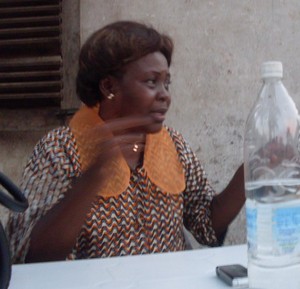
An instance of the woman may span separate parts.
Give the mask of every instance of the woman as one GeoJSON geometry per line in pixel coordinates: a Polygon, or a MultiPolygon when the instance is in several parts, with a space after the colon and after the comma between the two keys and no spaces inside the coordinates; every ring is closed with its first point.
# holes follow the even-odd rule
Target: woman
{"type": "Polygon", "coordinates": [[[84,105],[74,116],[67,127],[62,127],[49,132],[36,146],[24,173],[22,187],[31,205],[24,215],[11,215],[6,228],[15,262],[23,262],[115,256],[183,250],[186,248],[183,230],[184,225],[200,243],[212,246],[221,244],[228,226],[244,204],[244,187],[242,166],[237,172],[225,190],[217,195],[210,186],[201,165],[195,155],[179,133],[163,125],[171,100],[169,91],[170,77],[169,69],[173,50],[173,42],[168,36],[158,33],[155,29],[136,22],[120,21],[109,25],[95,32],[82,47],[79,59],[79,70],[77,78],[77,92],[84,105]]]}

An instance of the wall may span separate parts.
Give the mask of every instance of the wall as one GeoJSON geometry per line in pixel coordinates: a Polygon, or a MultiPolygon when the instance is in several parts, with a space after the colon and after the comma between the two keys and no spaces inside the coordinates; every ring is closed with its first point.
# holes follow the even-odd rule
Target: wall
{"type": "MultiPolygon", "coordinates": [[[[37,142],[45,133],[53,128],[64,124],[68,116],[69,111],[73,108],[79,106],[79,101],[75,94],[75,89],[74,80],[76,75],[78,54],[80,46],[79,25],[79,14],[80,4],[79,0],[64,0],[62,3],[62,21],[61,25],[62,33],[62,47],[63,65],[62,69],[63,83],[61,107],[28,108],[20,109],[6,109],[0,105],[0,170],[17,184],[19,183],[23,169],[34,146],[37,142]]],[[[6,210],[0,205],[0,219],[4,224],[6,220],[6,210]]]]}
{"type": "MultiPolygon", "coordinates": [[[[171,35],[175,42],[175,52],[171,70],[172,76],[171,89],[173,100],[167,123],[180,131],[189,142],[203,164],[214,188],[219,192],[225,187],[242,160],[243,132],[246,118],[261,86],[259,74],[261,62],[268,60],[282,60],[284,68],[285,84],[298,106],[300,105],[300,83],[297,78],[300,73],[299,47],[300,37],[300,0],[243,0],[211,0],[154,0],[150,1],[128,0],[117,1],[91,0],[80,1],[81,39],[82,43],[92,31],[112,21],[124,19],[132,19],[151,24],[158,29],[171,35]]],[[[0,169],[17,181],[28,155],[37,139],[49,128],[60,124],[53,112],[30,111],[26,114],[13,111],[4,111],[0,109],[0,169]],[[26,121],[30,123],[27,128],[26,121]]],[[[230,228],[225,244],[245,242],[245,216],[244,209],[230,228]]]]}
{"type": "MultiPolygon", "coordinates": [[[[242,161],[243,132],[246,118],[260,88],[260,67],[262,62],[268,60],[282,60],[284,68],[285,85],[300,107],[300,85],[298,78],[300,71],[299,45],[300,39],[300,2],[296,0],[285,1],[277,0],[232,0],[228,1],[218,0],[207,1],[191,0],[176,0],[170,1],[155,0],[149,1],[127,0],[118,1],[84,0],[81,4],[81,38],[83,42],[92,31],[112,21],[131,19],[151,24],[158,29],[171,35],[175,42],[174,61],[171,68],[172,78],[171,88],[173,100],[167,123],[182,132],[202,162],[214,188],[219,192],[224,188],[242,161]]],[[[230,228],[225,244],[245,242],[245,214],[243,210],[230,228]]]]}

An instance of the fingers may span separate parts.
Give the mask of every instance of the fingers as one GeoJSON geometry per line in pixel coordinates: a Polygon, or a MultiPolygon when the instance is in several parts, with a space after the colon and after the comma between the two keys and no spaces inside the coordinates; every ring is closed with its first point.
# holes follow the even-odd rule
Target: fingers
{"type": "Polygon", "coordinates": [[[109,137],[103,138],[103,137],[99,140],[96,150],[95,158],[93,164],[94,165],[102,166],[107,162],[112,160],[116,157],[120,156],[120,154],[127,155],[127,156],[134,155],[138,151],[144,151],[145,146],[144,141],[144,136],[140,134],[132,133],[121,134],[116,136],[112,135],[109,137]],[[137,145],[137,147],[134,146],[137,145]]]}
{"type": "Polygon", "coordinates": [[[126,134],[125,134],[114,136],[101,142],[98,149],[98,155],[104,155],[99,157],[104,158],[112,158],[118,153],[122,152],[123,154],[135,152],[134,148],[136,145],[139,151],[143,151],[145,146],[143,136],[139,134],[128,133],[126,134]]]}
{"type": "Polygon", "coordinates": [[[107,161],[111,160],[120,155],[120,153],[129,157],[136,152],[140,152],[144,151],[145,136],[143,127],[153,123],[153,119],[148,116],[135,116],[133,117],[129,117],[116,119],[109,121],[104,124],[100,124],[91,129],[88,134],[87,137],[93,140],[93,148],[95,151],[95,158],[93,162],[93,166],[97,164],[99,166],[104,165],[107,161]],[[139,147],[134,149],[135,144],[139,147]]]}
{"type": "Polygon", "coordinates": [[[121,134],[130,131],[130,132],[143,133],[144,131],[144,127],[154,123],[154,121],[152,117],[148,116],[130,116],[132,117],[127,117],[115,119],[107,122],[102,126],[102,128],[109,131],[114,134],[121,134]]]}
{"type": "Polygon", "coordinates": [[[126,138],[122,137],[115,137],[102,143],[95,157],[87,169],[88,175],[96,176],[97,182],[101,183],[104,178],[108,177],[111,172],[111,164],[113,164],[121,158],[126,155],[126,161],[129,161],[129,163],[134,160],[138,152],[144,151],[145,146],[144,143],[138,143],[138,150],[134,150],[134,146],[132,142],[134,140],[136,140],[136,136],[126,136],[126,138]]]}
{"type": "Polygon", "coordinates": [[[152,124],[154,122],[152,118],[148,116],[136,116],[134,117],[127,117],[111,120],[103,124],[97,125],[90,130],[87,135],[88,138],[92,139],[100,144],[105,141],[107,141],[117,136],[123,136],[123,139],[115,139],[121,143],[126,141],[133,143],[140,140],[134,138],[134,134],[139,135],[143,134],[145,130],[145,126],[152,124]]]}
{"type": "Polygon", "coordinates": [[[133,145],[134,144],[140,144],[144,143],[144,135],[142,134],[136,133],[132,133],[126,132],[128,133],[123,133],[115,136],[113,137],[113,141],[120,146],[124,146],[127,144],[133,145]]]}

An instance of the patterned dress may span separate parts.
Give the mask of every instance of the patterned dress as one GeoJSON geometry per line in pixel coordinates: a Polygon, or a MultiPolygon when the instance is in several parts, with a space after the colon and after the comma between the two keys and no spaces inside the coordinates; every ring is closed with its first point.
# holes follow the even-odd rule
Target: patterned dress
{"type": "MultiPolygon", "coordinates": [[[[87,215],[74,247],[66,259],[75,259],[129,255],[162,252],[172,252],[186,249],[183,226],[187,228],[201,244],[212,246],[220,245],[212,228],[210,206],[215,193],[208,182],[203,169],[199,161],[183,138],[181,134],[169,128],[165,128],[174,145],[184,172],[185,188],[182,192],[174,194],[162,189],[152,181],[143,165],[131,170],[127,188],[119,194],[108,196],[97,195],[87,215]]],[[[11,212],[6,228],[6,232],[9,239],[14,263],[23,262],[28,251],[30,240],[30,234],[37,221],[62,198],[71,185],[72,180],[82,174],[82,166],[76,138],[69,127],[61,127],[48,133],[36,146],[24,172],[21,187],[29,201],[29,208],[22,214],[11,212]]]]}

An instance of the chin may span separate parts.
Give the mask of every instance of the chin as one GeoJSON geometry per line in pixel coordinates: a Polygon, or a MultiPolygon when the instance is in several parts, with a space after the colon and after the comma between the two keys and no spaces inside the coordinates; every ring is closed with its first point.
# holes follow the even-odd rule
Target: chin
{"type": "Polygon", "coordinates": [[[161,123],[155,123],[157,124],[153,124],[149,126],[145,127],[145,132],[147,133],[154,134],[160,132],[163,126],[163,124],[161,123]]]}

